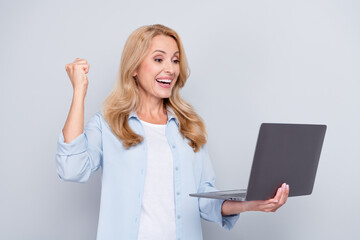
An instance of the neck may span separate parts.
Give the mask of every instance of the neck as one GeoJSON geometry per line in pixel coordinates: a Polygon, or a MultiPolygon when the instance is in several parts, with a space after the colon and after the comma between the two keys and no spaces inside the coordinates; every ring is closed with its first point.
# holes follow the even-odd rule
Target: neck
{"type": "Polygon", "coordinates": [[[165,124],[167,121],[167,114],[163,99],[153,99],[155,98],[147,99],[141,98],[140,104],[137,110],[136,111],[139,118],[144,121],[157,124],[165,124]]]}

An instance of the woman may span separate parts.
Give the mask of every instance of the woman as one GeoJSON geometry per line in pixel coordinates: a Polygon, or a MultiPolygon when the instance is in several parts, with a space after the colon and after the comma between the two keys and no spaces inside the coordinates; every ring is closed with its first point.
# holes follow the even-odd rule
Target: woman
{"type": "Polygon", "coordinates": [[[275,211],[286,202],[290,188],[285,184],[281,187],[274,198],[266,201],[240,202],[188,197],[188,193],[214,191],[215,178],[206,146],[206,132],[204,122],[194,111],[192,107],[181,98],[179,92],[188,78],[189,70],[182,43],[177,33],[169,28],[158,24],[138,28],[129,37],[124,47],[121,60],[118,80],[115,87],[104,103],[102,111],[95,114],[84,127],[84,104],[88,83],[87,74],[90,66],[85,59],[78,59],[65,66],[73,87],[73,100],[67,120],[58,140],[57,161],[57,171],[60,179],[68,181],[85,182],[101,165],[102,169],[102,188],[100,212],[97,239],[202,239],[200,218],[215,222],[227,229],[231,229],[239,217],[239,213],[246,211],[275,211]]]}

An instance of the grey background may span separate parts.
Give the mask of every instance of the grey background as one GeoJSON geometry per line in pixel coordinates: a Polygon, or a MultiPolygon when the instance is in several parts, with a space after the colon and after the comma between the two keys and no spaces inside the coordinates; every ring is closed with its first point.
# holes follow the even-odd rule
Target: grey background
{"type": "Polygon", "coordinates": [[[259,126],[263,122],[325,123],[328,127],[313,194],[305,197],[291,198],[285,206],[275,213],[248,212],[243,214],[232,231],[224,230],[214,224],[203,221],[204,239],[358,239],[360,187],[359,169],[360,97],[360,26],[360,1],[329,1],[187,1],[1,1],[0,3],[0,100],[1,104],[0,133],[0,239],[95,239],[97,226],[101,183],[99,170],[86,184],[64,183],[58,179],[55,168],[56,141],[66,119],[72,96],[72,88],[64,67],[77,57],[85,58],[90,62],[89,87],[86,102],[86,122],[100,107],[102,102],[113,87],[124,42],[132,31],[145,24],[161,23],[175,29],[182,38],[192,72],[191,76],[182,92],[183,97],[191,103],[206,122],[209,136],[209,149],[217,176],[217,187],[221,189],[246,187],[259,126]]]}

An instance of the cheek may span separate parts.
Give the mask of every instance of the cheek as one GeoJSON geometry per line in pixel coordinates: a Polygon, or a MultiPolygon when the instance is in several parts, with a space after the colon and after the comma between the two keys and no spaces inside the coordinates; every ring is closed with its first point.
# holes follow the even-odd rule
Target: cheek
{"type": "Polygon", "coordinates": [[[161,71],[161,68],[152,63],[148,63],[144,65],[144,72],[145,74],[148,73],[151,75],[153,74],[157,74],[157,72],[161,71]]]}
{"type": "Polygon", "coordinates": [[[143,64],[141,67],[140,73],[141,79],[140,81],[143,87],[148,86],[150,87],[153,83],[154,77],[156,75],[154,67],[148,64],[143,64]]]}
{"type": "Polygon", "coordinates": [[[143,70],[144,74],[148,73],[152,73],[154,71],[152,66],[150,65],[145,65],[143,69],[144,71],[143,70]]]}

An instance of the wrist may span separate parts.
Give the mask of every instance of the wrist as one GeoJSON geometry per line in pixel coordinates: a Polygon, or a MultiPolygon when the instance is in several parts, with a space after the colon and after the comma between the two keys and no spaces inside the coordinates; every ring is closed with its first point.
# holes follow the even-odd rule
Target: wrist
{"type": "Polygon", "coordinates": [[[222,205],[222,209],[221,214],[224,215],[232,215],[241,213],[247,211],[249,211],[247,202],[236,201],[226,200],[225,200],[222,205]]]}
{"type": "Polygon", "coordinates": [[[78,89],[74,89],[73,94],[73,98],[76,99],[85,99],[86,94],[87,90],[88,89],[80,88],[76,88],[78,89]]]}

